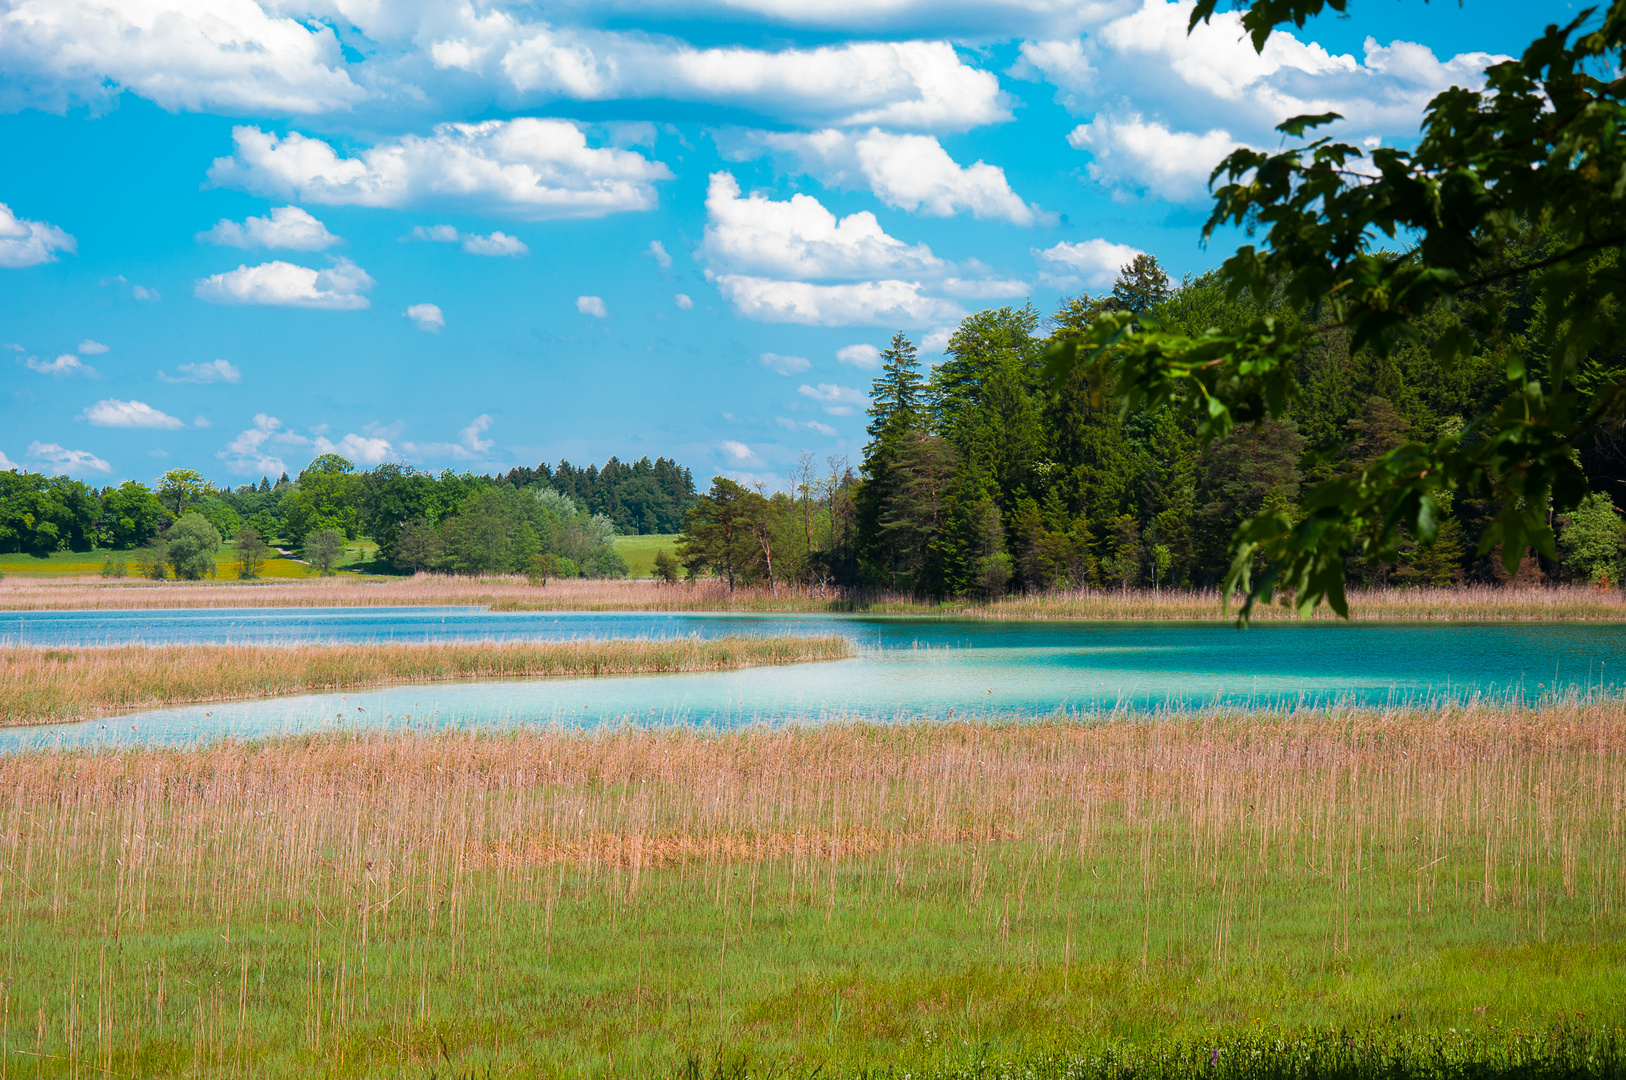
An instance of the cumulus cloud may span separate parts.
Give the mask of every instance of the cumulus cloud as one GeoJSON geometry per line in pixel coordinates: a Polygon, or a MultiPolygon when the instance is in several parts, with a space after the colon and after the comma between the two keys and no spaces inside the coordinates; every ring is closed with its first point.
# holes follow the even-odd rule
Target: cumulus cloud
{"type": "Polygon", "coordinates": [[[747,445],[741,442],[733,440],[723,440],[718,443],[718,448],[728,455],[737,464],[742,464],[760,461],[752,449],[747,445]]]}
{"type": "Polygon", "coordinates": [[[837,350],[836,355],[839,362],[866,370],[875,370],[881,367],[880,350],[873,345],[861,343],[843,347],[837,350]]]}
{"type": "Polygon", "coordinates": [[[403,239],[448,243],[460,242],[463,250],[473,254],[492,256],[515,256],[529,253],[529,247],[516,237],[497,231],[488,235],[461,233],[452,225],[416,226],[410,236],[403,239]]]}
{"type": "Polygon", "coordinates": [[[332,234],[320,220],[297,206],[288,205],[273,208],[267,217],[250,216],[240,223],[223,218],[211,229],[197,234],[196,239],[201,242],[240,248],[268,248],[304,251],[321,251],[341,242],[340,238],[332,234]]]}
{"type": "Polygon", "coordinates": [[[438,333],[443,329],[445,322],[442,310],[437,305],[430,303],[420,303],[409,306],[403,314],[410,319],[418,329],[429,332],[438,333]]]}
{"type": "MultiPolygon", "coordinates": [[[[5,203],[0,203],[0,267],[21,268],[57,260],[56,251],[76,252],[76,239],[63,230],[49,223],[19,218],[5,203]]],[[[0,32],[0,56],[3,56],[4,35],[0,32]]]]}
{"type": "Polygon", "coordinates": [[[826,285],[797,281],[784,281],[744,275],[719,275],[711,277],[721,294],[734,305],[740,315],[757,321],[808,325],[916,327],[963,319],[968,313],[955,301],[926,294],[922,283],[897,280],[880,280],[848,284],[826,285]]]}
{"type": "Polygon", "coordinates": [[[676,293],[674,296],[674,302],[679,309],[688,310],[693,308],[693,300],[689,295],[682,293],[676,293]]]}
{"type": "Polygon", "coordinates": [[[883,126],[916,130],[962,130],[1011,118],[996,76],[966,64],[947,41],[861,41],[773,51],[736,46],[702,49],[673,38],[641,33],[590,30],[521,21],[499,11],[484,17],[464,18],[463,25],[431,42],[427,50],[437,68],[460,70],[509,84],[522,101],[559,99],[595,101],[655,98],[730,106],[799,123],[883,126]]]}
{"type": "Polygon", "coordinates": [[[98,284],[103,287],[116,287],[122,291],[127,289],[135,300],[154,302],[161,300],[161,295],[157,289],[144,286],[130,282],[123,274],[100,279],[98,284]]]}
{"type": "Polygon", "coordinates": [[[1023,226],[1052,222],[1055,216],[1023,201],[1011,188],[1003,169],[979,160],[967,167],[957,164],[934,136],[891,133],[873,127],[866,132],[846,132],[834,129],[811,132],[748,132],[736,139],[723,138],[722,145],[734,156],[746,156],[755,146],[792,158],[800,170],[816,176],[828,187],[868,187],[885,205],[926,216],[947,217],[966,212],[979,219],[1003,220],[1023,226]]]}
{"type": "Polygon", "coordinates": [[[778,427],[793,431],[810,430],[826,436],[837,436],[837,430],[828,424],[815,420],[809,420],[801,421],[785,417],[775,417],[778,427]]]}
{"type": "Polygon", "coordinates": [[[196,296],[208,302],[222,304],[288,306],[333,310],[355,310],[370,307],[370,301],[362,294],[376,283],[364,270],[346,258],[340,257],[328,269],[318,270],[278,260],[253,266],[241,265],[234,271],[212,275],[197,282],[194,291],[196,296]]]}
{"type": "Polygon", "coordinates": [[[858,389],[834,384],[820,383],[816,387],[804,384],[798,388],[798,393],[817,402],[827,414],[839,416],[849,416],[867,403],[867,395],[858,389]]]}
{"type": "Polygon", "coordinates": [[[401,450],[413,458],[422,459],[444,459],[449,458],[462,461],[487,461],[496,441],[480,437],[491,427],[493,420],[489,414],[481,414],[458,433],[458,442],[415,443],[407,441],[401,445],[401,450]]]}
{"type": "Polygon", "coordinates": [[[285,430],[280,420],[265,413],[257,413],[253,419],[253,426],[243,431],[215,455],[230,471],[240,474],[280,475],[287,467],[284,461],[274,450],[278,447],[301,447],[309,445],[309,439],[285,430]]]}
{"type": "Polygon", "coordinates": [[[929,333],[925,335],[920,344],[920,352],[932,354],[940,354],[946,352],[949,343],[956,328],[952,326],[941,326],[932,329],[929,333]]]}
{"type": "Polygon", "coordinates": [[[31,370],[57,378],[70,377],[101,378],[100,374],[94,367],[84,364],[75,354],[63,354],[48,362],[32,355],[23,362],[31,370]]]}
{"type": "Polygon", "coordinates": [[[1061,288],[1071,288],[1081,283],[1099,289],[1112,284],[1121,269],[1142,252],[1131,246],[1098,238],[1079,242],[1060,242],[1048,249],[1029,249],[1036,258],[1062,273],[1046,275],[1049,283],[1061,288]]]}
{"type": "Polygon", "coordinates": [[[660,240],[652,240],[646,250],[654,259],[659,267],[663,269],[669,269],[672,265],[672,258],[660,240]]]}
{"type": "Polygon", "coordinates": [[[737,269],[801,278],[856,277],[895,273],[939,272],[947,266],[923,244],[909,245],[885,233],[872,212],[860,211],[839,220],[814,197],[798,193],[786,201],[775,201],[758,192],[743,197],[737,181],[728,171],[711,175],[706,202],[708,218],[704,242],[706,254],[715,263],[737,269]]]}
{"type": "Polygon", "coordinates": [[[760,357],[760,363],[765,367],[781,375],[788,375],[805,371],[809,369],[811,365],[809,360],[804,357],[785,355],[769,352],[763,352],[760,357]]]}
{"type": "Polygon", "coordinates": [[[106,427],[174,430],[185,426],[183,421],[160,411],[141,401],[133,400],[105,399],[85,409],[81,416],[93,426],[106,427]]]}
{"type": "Polygon", "coordinates": [[[108,473],[112,470],[109,463],[88,451],[67,449],[58,444],[35,441],[31,442],[25,455],[44,469],[58,475],[82,474],[91,472],[108,473]]]}
{"type": "Polygon", "coordinates": [[[347,109],[366,95],[348,74],[336,33],[321,22],[271,14],[251,0],[152,0],[142,3],[109,3],[104,0],[11,0],[0,12],[0,67],[8,76],[0,100],[10,108],[34,106],[61,112],[72,104],[106,105],[126,88],[168,110],[298,114],[347,109]]]}
{"type": "Polygon", "coordinates": [[[20,471],[22,467],[8,458],[3,451],[0,451],[0,471],[20,471]]]}
{"type": "Polygon", "coordinates": [[[106,345],[87,338],[76,347],[76,352],[82,355],[104,354],[110,351],[110,347],[106,345]]]}
{"type": "Polygon", "coordinates": [[[337,454],[359,465],[373,466],[388,460],[396,454],[390,441],[385,437],[349,433],[336,442],[319,435],[310,443],[317,456],[330,453],[337,454]]]}
{"type": "Polygon", "coordinates": [[[605,303],[601,297],[592,295],[582,295],[577,297],[575,304],[579,313],[602,318],[607,317],[608,313],[605,303]]]}
{"type": "Polygon", "coordinates": [[[240,384],[242,380],[241,372],[238,367],[223,359],[217,359],[207,363],[190,363],[177,365],[175,375],[171,376],[160,370],[158,374],[159,380],[168,383],[213,384],[240,384]]]}
{"type": "Polygon", "coordinates": [[[582,127],[562,119],[524,118],[438,125],[429,136],[408,135],[380,142],[354,156],[340,156],[329,143],[293,132],[284,137],[247,125],[233,128],[234,154],[216,159],[208,173],[215,184],[327,205],[356,205],[393,208],[440,204],[490,211],[530,220],[599,217],[609,213],[650,209],[657,203],[654,182],[672,176],[665,165],[624,149],[589,147],[582,127]]]}
{"type": "Polygon", "coordinates": [[[1220,12],[1188,34],[1191,0],[1142,0],[1136,9],[1106,21],[1085,39],[1025,41],[1013,75],[1046,79],[1058,87],[1057,99],[1075,112],[1095,115],[1069,139],[1073,146],[1095,154],[1094,178],[1110,186],[1189,203],[1205,194],[1207,174],[1234,146],[1276,144],[1275,125],[1293,115],[1338,112],[1346,118],[1334,130],[1352,140],[1415,136],[1428,100],[1449,85],[1482,86],[1484,67],[1503,58],[1485,53],[1463,53],[1442,61],[1424,46],[1399,40],[1384,46],[1368,36],[1361,57],[1331,51],[1286,29],[1272,34],[1262,52],[1255,52],[1236,11],[1220,12]]]}

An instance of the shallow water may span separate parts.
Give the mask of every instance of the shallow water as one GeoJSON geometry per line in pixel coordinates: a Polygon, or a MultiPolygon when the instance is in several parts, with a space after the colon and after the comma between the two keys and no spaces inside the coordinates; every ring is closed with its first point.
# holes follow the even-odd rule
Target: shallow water
{"type": "Polygon", "coordinates": [[[801,634],[841,634],[860,648],[857,659],[720,673],[451,683],[156,710],[105,721],[0,731],[0,748],[128,742],[183,744],[221,735],[254,736],[362,725],[595,725],[623,721],[731,726],[757,721],[958,716],[1145,710],[1216,703],[1297,706],[1343,701],[1370,704],[1480,697],[1527,699],[1556,692],[1609,690],[1626,678],[1626,624],[1267,624],[1239,632],[1227,624],[1032,622],[825,615],[756,616],[673,613],[499,613],[463,608],[284,609],[34,612],[0,614],[0,643],[63,646],[127,643],[258,643],[499,640],[801,634]]]}

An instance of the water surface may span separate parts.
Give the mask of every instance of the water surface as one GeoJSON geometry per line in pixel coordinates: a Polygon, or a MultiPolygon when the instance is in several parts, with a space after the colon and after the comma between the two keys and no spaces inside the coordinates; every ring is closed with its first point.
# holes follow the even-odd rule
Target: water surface
{"type": "Polygon", "coordinates": [[[227,733],[246,737],[357,725],[594,725],[626,721],[732,726],[757,721],[906,718],[1161,709],[1214,703],[1299,706],[1344,701],[1375,704],[1481,697],[1525,699],[1558,691],[1606,689],[1626,679],[1626,624],[1478,624],[1270,623],[1239,632],[1227,624],[1043,622],[872,616],[517,612],[416,608],[27,612],[0,615],[0,643],[57,646],[127,643],[255,643],[522,640],[795,634],[844,635],[860,649],[857,659],[718,673],[452,683],[154,710],[114,720],[0,731],[0,748],[123,741],[186,743],[227,733]]]}

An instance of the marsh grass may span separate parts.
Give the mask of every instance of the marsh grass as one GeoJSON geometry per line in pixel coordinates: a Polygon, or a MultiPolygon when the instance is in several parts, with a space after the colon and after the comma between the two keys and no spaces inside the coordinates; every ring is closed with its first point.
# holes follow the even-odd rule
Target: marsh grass
{"type": "MultiPolygon", "coordinates": [[[[0,581],[0,610],[467,605],[502,611],[725,611],[767,613],[843,613],[961,618],[1098,620],[1103,621],[1224,620],[1228,617],[1218,591],[1075,590],[1013,596],[990,602],[955,600],[937,604],[888,593],[852,593],[781,586],[777,598],[764,589],[741,588],[731,593],[722,582],[708,580],[669,586],[646,580],[568,580],[533,586],[520,577],[467,578],[422,574],[410,578],[358,579],[352,576],[256,582],[217,581],[191,582],[8,577],[0,581]]],[[[1349,590],[1352,618],[1377,621],[1626,621],[1626,592],[1588,587],[1465,587],[1349,590]]],[[[1278,605],[1258,609],[1258,620],[1295,619],[1291,609],[1278,605]]],[[[1322,608],[1315,619],[1336,618],[1322,608]]]]}
{"type": "Polygon", "coordinates": [[[724,670],[759,665],[838,659],[853,655],[852,645],[840,637],[730,637],[710,640],[698,639],[382,644],[108,646],[65,649],[0,646],[0,725],[36,724],[88,719],[118,711],[178,704],[280,696],[359,687],[469,679],[663,673],[724,670]]]}
{"type": "Polygon", "coordinates": [[[40,751],[0,757],[0,1060],[29,1075],[350,1076],[844,1075],[866,1068],[922,1077],[1607,1075],[1626,982],[1626,714],[1612,698],[1505,707],[1252,714],[1219,711],[1097,723],[842,725],[769,729],[349,733],[181,750],[40,751]],[[1533,1062],[1553,1027],[1594,1032],[1561,1054],[1568,1070],[1412,1069],[1419,1062],[1533,1062]],[[1286,1046],[1242,1070],[1232,1049],[1286,1046]]]}

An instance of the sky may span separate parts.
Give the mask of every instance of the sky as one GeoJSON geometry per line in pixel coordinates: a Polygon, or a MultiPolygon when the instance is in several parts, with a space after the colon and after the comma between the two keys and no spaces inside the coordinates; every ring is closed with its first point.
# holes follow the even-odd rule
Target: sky
{"type": "Polygon", "coordinates": [[[1362,146],[1411,146],[1430,97],[1450,85],[1479,86],[1482,69],[1578,10],[1564,2],[1357,0],[1253,51],[1232,12],[1187,35],[1190,4],[1160,0],[579,0],[557,3],[433,0],[0,0],[0,466],[111,484],[187,467],[233,487],[339,452],[363,468],[391,460],[434,472],[671,456],[696,473],[784,486],[801,454],[861,459],[868,389],[891,334],[902,329],[934,363],[959,319],[984,307],[1031,303],[1044,316],[1081,292],[1104,290],[1136,251],[1153,253],[1175,277],[1213,269],[1241,240],[1228,231],[1201,243],[1209,172],[1234,146],[1279,147],[1275,125],[1293,114],[1340,112],[1333,134],[1362,146]]]}

